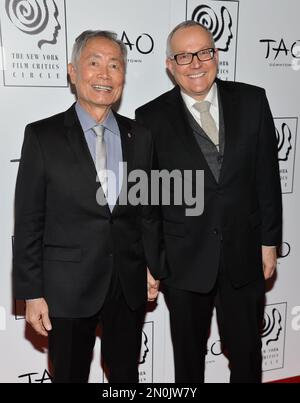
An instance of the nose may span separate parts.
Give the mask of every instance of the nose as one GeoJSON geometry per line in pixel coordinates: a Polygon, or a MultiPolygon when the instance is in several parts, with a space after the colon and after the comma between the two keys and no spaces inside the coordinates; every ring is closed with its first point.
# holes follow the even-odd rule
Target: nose
{"type": "Polygon", "coordinates": [[[97,74],[97,76],[102,78],[104,79],[108,79],[109,77],[109,70],[108,66],[104,65],[101,64],[99,67],[97,74]]]}
{"type": "Polygon", "coordinates": [[[192,68],[199,68],[202,63],[198,58],[196,54],[194,56],[193,54],[193,59],[191,65],[192,68]]]}

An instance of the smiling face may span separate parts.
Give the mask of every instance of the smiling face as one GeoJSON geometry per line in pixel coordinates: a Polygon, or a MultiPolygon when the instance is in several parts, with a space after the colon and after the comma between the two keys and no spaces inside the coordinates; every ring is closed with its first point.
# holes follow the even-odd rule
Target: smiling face
{"type": "MultiPolygon", "coordinates": [[[[218,65],[218,53],[217,49],[212,60],[200,62],[196,56],[193,59],[192,63],[188,65],[178,65],[174,59],[168,58],[166,62],[168,69],[183,92],[192,97],[199,102],[205,98],[213,84],[217,75],[218,65]]],[[[205,49],[213,47],[209,33],[203,28],[196,26],[192,26],[182,28],[175,32],[170,43],[173,55],[188,52],[193,53],[203,49],[205,49]]]]}
{"type": "Polygon", "coordinates": [[[77,95],[80,105],[98,122],[103,121],[112,105],[120,99],[125,81],[125,68],[123,56],[120,48],[118,44],[106,38],[97,37],[88,40],[87,45],[83,48],[79,59],[75,65],[69,63],[68,72],[72,83],[76,88],[77,95]]]}

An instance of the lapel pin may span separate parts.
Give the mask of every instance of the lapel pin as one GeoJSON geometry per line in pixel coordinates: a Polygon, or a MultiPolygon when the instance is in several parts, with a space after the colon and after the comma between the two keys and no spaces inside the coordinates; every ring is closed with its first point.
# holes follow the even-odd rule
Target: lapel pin
{"type": "Polygon", "coordinates": [[[130,133],[128,133],[128,138],[132,138],[132,134],[130,133]]]}

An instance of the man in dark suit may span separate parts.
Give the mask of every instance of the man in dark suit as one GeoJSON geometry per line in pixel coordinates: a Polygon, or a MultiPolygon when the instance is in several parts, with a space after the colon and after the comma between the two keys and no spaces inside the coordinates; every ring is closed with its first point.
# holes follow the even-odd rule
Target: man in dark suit
{"type": "Polygon", "coordinates": [[[143,320],[147,298],[147,263],[152,275],[148,272],[148,299],[154,299],[157,293],[159,270],[158,256],[156,252],[156,223],[155,210],[139,205],[122,204],[118,201],[124,177],[137,168],[149,173],[152,161],[152,142],[150,133],[131,120],[112,112],[111,108],[121,97],[125,78],[126,60],[126,48],[113,32],[101,31],[86,31],[77,38],[73,49],[72,62],[68,67],[70,79],[76,90],[78,102],[65,112],[28,125],[26,129],[16,188],[15,209],[15,243],[13,276],[16,299],[26,299],[26,319],[40,335],[49,335],[49,351],[54,371],[54,382],[87,382],[95,339],[95,329],[100,320],[103,326],[102,341],[102,354],[109,371],[109,382],[138,382],[138,364],[143,320]]]}
{"type": "MultiPolygon", "coordinates": [[[[264,89],[240,83],[226,82],[216,79],[218,67],[218,51],[215,47],[212,35],[205,27],[193,21],[187,21],[176,27],[168,37],[167,67],[177,84],[175,88],[138,109],[136,113],[136,118],[152,131],[158,169],[190,171],[204,170],[204,213],[195,217],[186,215],[186,204],[162,206],[162,213],[167,264],[170,275],[165,281],[165,293],[170,313],[172,339],[174,350],[176,382],[203,382],[207,340],[213,308],[216,304],[222,340],[229,356],[231,372],[231,382],[259,382],[261,377],[261,351],[260,328],[263,316],[265,281],[273,275],[276,265],[276,246],[281,242],[281,192],[277,156],[277,146],[274,126],[264,89]]],[[[195,191],[195,182],[193,178],[193,191],[195,191]]]]}

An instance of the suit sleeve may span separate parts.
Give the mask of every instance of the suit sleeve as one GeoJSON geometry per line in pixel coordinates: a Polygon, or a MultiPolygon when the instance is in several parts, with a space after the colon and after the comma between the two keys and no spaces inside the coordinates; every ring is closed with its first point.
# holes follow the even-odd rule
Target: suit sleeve
{"type": "Polygon", "coordinates": [[[14,244],[13,275],[13,285],[15,298],[20,299],[31,299],[43,297],[42,255],[42,246],[44,230],[45,212],[46,189],[44,167],[44,162],[40,145],[36,134],[31,126],[27,126],[25,130],[25,135],[19,169],[17,178],[15,198],[15,221],[14,244]]]}
{"type": "Polygon", "coordinates": [[[157,168],[153,142],[149,131],[150,144],[149,145],[149,162],[148,164],[149,168],[148,175],[148,205],[142,207],[142,232],[144,249],[148,267],[152,275],[156,279],[162,279],[167,277],[167,273],[165,261],[165,252],[163,239],[162,222],[160,209],[159,205],[151,205],[151,171],[157,168]]]}
{"type": "Polygon", "coordinates": [[[282,198],[278,158],[278,151],[275,127],[273,119],[265,92],[262,101],[261,120],[259,138],[256,177],[257,188],[262,222],[262,245],[269,246],[277,246],[281,244],[282,238],[282,198]]]}

